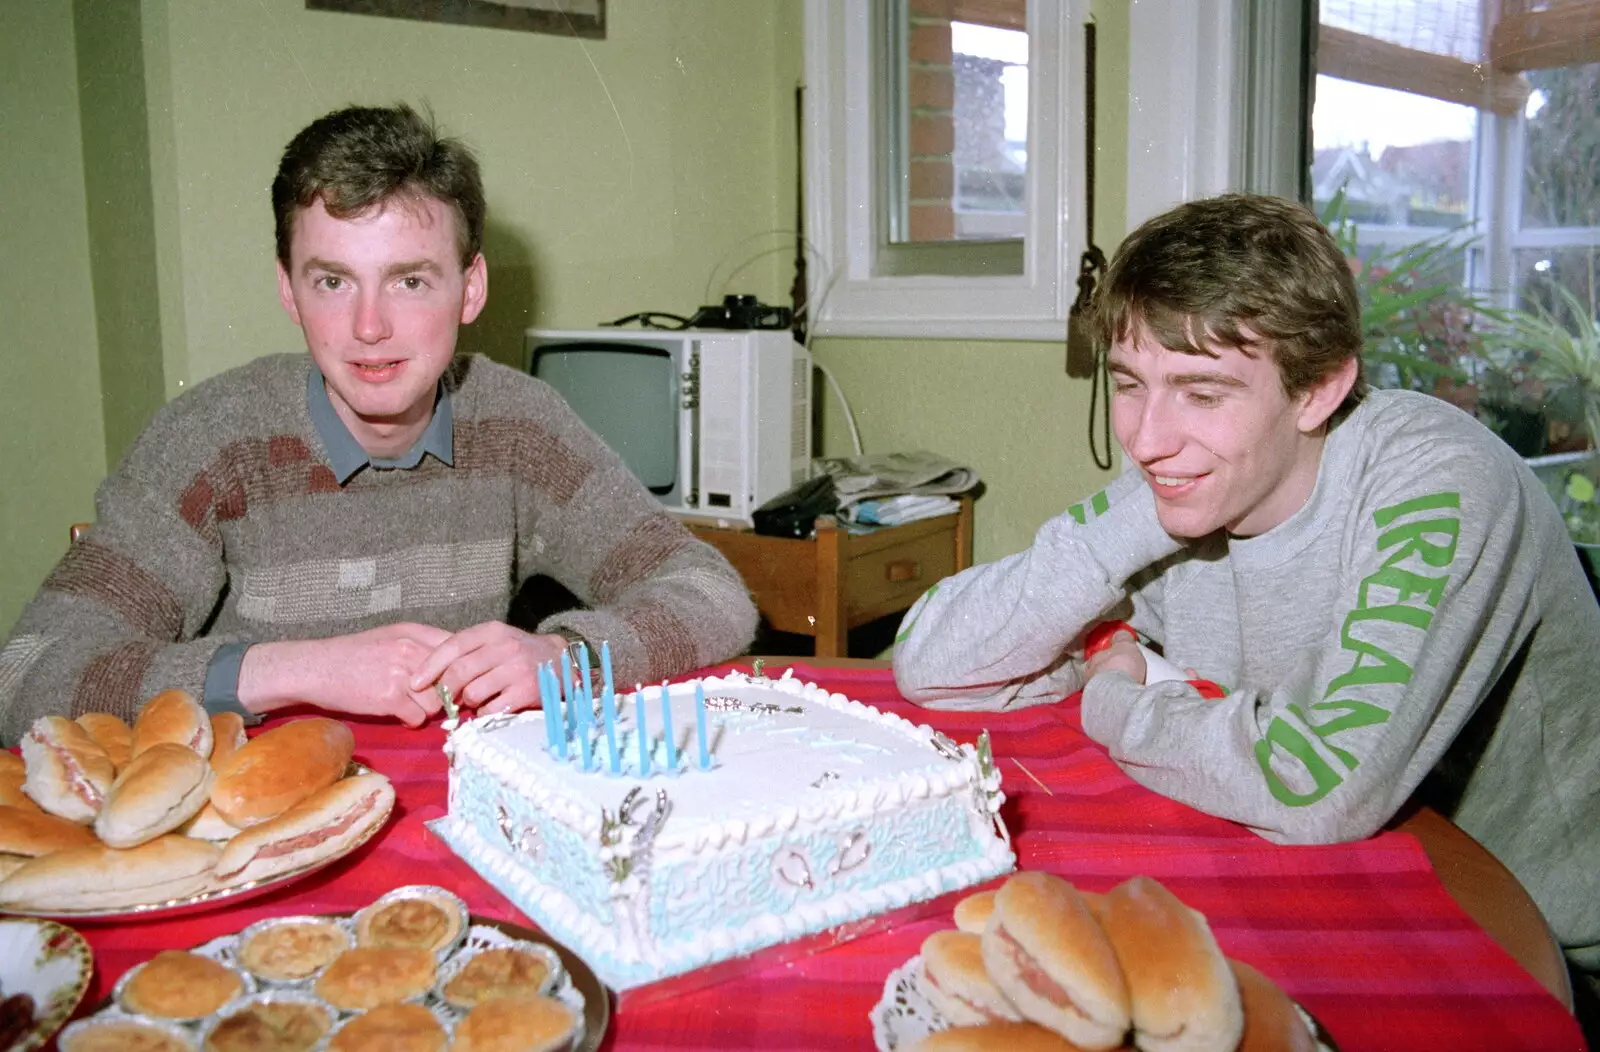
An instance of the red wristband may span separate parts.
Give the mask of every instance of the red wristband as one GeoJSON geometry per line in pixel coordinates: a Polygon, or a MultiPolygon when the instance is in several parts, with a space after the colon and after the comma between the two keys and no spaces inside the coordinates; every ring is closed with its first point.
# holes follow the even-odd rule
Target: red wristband
{"type": "Polygon", "coordinates": [[[1136,642],[1138,642],[1137,632],[1124,621],[1112,620],[1099,623],[1086,634],[1084,652],[1086,658],[1108,648],[1118,633],[1125,633],[1136,642]]]}

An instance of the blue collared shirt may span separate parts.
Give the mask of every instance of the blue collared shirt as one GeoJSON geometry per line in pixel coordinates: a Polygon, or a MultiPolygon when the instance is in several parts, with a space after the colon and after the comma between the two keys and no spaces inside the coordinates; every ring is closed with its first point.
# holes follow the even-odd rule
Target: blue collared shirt
{"type": "Polygon", "coordinates": [[[359,471],[368,466],[378,469],[410,469],[420,464],[424,455],[430,454],[446,465],[453,466],[453,414],[449,390],[440,381],[432,417],[423,433],[405,453],[395,458],[372,457],[357,441],[339,417],[328,396],[325,379],[318,368],[308,370],[307,389],[307,405],[308,413],[326,452],[337,482],[342,486],[359,471]]]}
{"type": "MultiPolygon", "coordinates": [[[[386,470],[415,468],[429,454],[446,465],[453,466],[453,413],[449,390],[440,381],[432,417],[424,431],[405,453],[395,458],[372,457],[357,441],[339,417],[328,396],[325,379],[318,368],[308,369],[307,390],[307,411],[324,449],[337,482],[342,486],[365,467],[386,470]]],[[[203,691],[203,704],[210,713],[236,712],[250,722],[258,721],[259,717],[245,709],[238,700],[239,673],[248,643],[229,643],[219,646],[208,664],[203,691]]]]}

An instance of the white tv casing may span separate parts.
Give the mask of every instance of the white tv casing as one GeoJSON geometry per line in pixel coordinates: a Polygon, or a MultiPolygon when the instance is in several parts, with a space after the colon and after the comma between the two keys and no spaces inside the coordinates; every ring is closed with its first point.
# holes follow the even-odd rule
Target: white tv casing
{"type": "MultiPolygon", "coordinates": [[[[812,357],[786,330],[668,330],[603,328],[584,330],[529,329],[525,339],[524,369],[532,373],[536,351],[551,344],[576,343],[604,346],[642,346],[664,349],[671,355],[677,405],[678,483],[670,494],[657,495],[668,511],[681,516],[751,526],[755,509],[810,476],[811,456],[812,357]]],[[[606,438],[606,421],[585,419],[588,425],[606,438]]]]}

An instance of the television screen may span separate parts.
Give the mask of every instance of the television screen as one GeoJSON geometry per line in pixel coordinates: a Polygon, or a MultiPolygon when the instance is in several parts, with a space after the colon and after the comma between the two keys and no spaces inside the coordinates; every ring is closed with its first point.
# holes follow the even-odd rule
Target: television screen
{"type": "Polygon", "coordinates": [[[678,482],[678,371],[670,350],[641,343],[570,342],[545,344],[536,350],[530,363],[532,374],[552,386],[586,424],[598,434],[650,491],[658,496],[671,493],[678,482]]]}

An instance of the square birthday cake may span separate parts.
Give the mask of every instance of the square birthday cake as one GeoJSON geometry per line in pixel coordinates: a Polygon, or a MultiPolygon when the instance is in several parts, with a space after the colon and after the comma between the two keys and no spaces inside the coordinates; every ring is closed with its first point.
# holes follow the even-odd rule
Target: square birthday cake
{"type": "Polygon", "coordinates": [[[1003,797],[986,741],[960,746],[940,733],[790,677],[775,680],[737,673],[613,696],[574,691],[571,701],[539,711],[470,720],[448,740],[449,814],[431,826],[454,850],[538,924],[583,957],[607,985],[625,990],[943,894],[1010,871],[1015,860],[998,810],[1003,797]]]}

